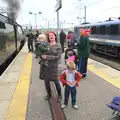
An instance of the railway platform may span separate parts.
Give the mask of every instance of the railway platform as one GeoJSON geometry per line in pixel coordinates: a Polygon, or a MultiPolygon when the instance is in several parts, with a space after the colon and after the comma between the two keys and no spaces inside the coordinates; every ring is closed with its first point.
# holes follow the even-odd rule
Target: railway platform
{"type": "MultiPolygon", "coordinates": [[[[28,53],[27,45],[26,44],[17,56],[2,75],[0,78],[0,120],[51,120],[55,117],[55,120],[66,120],[64,119],[71,120],[108,120],[112,115],[112,110],[109,109],[106,105],[106,104],[111,102],[112,98],[115,96],[120,96],[120,71],[118,71],[100,63],[93,60],[89,59],[88,66],[88,74],[86,78],[81,80],[77,89],[77,104],[80,108],[78,110],[74,110],[71,106],[71,104],[69,104],[67,108],[63,109],[65,110],[60,109],[60,104],[56,102],[56,94],[54,90],[54,85],[51,83],[52,88],[53,96],[49,102],[44,100],[46,93],[44,86],[44,81],[39,79],[39,66],[38,61],[39,60],[35,59],[35,55],[31,53],[28,53]]],[[[64,63],[63,56],[65,55],[62,55],[61,66],[64,67],[64,63]]],[[[62,93],[64,93],[64,89],[61,85],[62,89],[62,93]]],[[[61,101],[61,105],[62,103],[64,101],[61,101]]]]}

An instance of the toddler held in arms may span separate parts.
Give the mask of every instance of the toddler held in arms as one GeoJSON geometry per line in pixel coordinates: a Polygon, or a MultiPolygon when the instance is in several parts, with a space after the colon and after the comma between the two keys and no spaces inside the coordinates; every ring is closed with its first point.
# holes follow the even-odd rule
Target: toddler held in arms
{"type": "MultiPolygon", "coordinates": [[[[37,52],[38,56],[49,54],[49,43],[47,41],[46,35],[44,34],[40,34],[37,39],[37,44],[36,42],[37,46],[37,52]]],[[[40,64],[44,64],[44,65],[48,66],[48,61],[44,59],[45,60],[41,59],[40,64]]]]}

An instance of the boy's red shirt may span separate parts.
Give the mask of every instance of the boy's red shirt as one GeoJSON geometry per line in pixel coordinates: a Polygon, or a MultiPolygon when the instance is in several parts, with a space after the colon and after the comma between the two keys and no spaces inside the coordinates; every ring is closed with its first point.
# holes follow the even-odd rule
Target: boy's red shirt
{"type": "MultiPolygon", "coordinates": [[[[66,85],[67,81],[66,78],[66,72],[63,72],[60,76],[60,81],[62,82],[63,86],[66,85]]],[[[75,73],[75,77],[76,85],[78,88],[78,83],[81,79],[82,78],[82,74],[80,74],[77,70],[75,73]]]]}

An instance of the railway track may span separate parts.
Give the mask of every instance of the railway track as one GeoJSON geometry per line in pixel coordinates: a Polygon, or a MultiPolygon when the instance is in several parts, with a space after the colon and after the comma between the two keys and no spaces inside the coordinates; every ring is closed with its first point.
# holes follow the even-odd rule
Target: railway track
{"type": "Polygon", "coordinates": [[[96,61],[100,62],[113,68],[120,71],[120,58],[115,58],[105,55],[101,55],[103,54],[97,53],[92,51],[90,57],[92,59],[96,61]]]}

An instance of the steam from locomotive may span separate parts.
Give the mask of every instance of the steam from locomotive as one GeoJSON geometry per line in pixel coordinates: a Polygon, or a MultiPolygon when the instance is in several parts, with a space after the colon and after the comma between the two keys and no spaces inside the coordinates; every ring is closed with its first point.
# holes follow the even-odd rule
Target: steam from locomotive
{"type": "Polygon", "coordinates": [[[8,7],[7,6],[8,12],[8,17],[14,21],[16,21],[19,11],[21,7],[21,4],[22,0],[2,0],[7,3],[8,7]]]}

